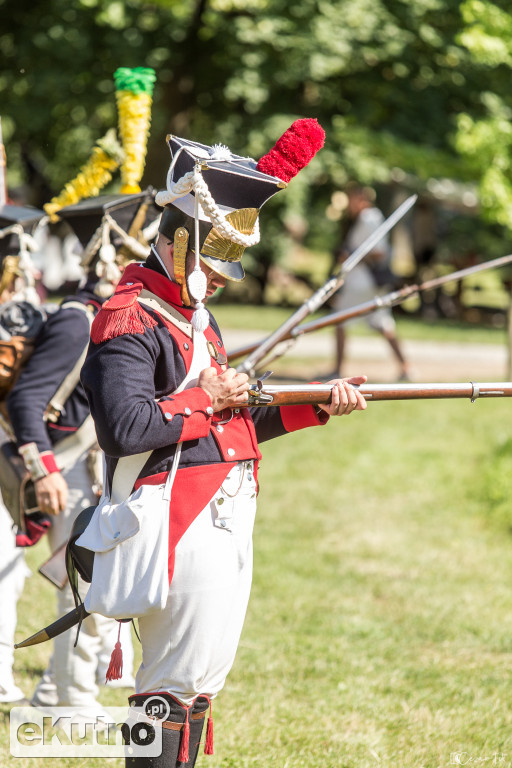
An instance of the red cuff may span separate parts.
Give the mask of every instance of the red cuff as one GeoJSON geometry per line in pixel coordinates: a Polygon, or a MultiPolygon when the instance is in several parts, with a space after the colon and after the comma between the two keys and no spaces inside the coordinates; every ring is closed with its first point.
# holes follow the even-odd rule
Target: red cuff
{"type": "Polygon", "coordinates": [[[177,414],[183,417],[182,431],[178,442],[207,437],[210,431],[211,419],[213,412],[210,396],[201,387],[194,387],[159,401],[158,404],[165,418],[169,423],[177,414]]]}
{"type": "Polygon", "coordinates": [[[61,471],[57,465],[55,457],[53,452],[49,452],[45,452],[40,454],[41,461],[48,473],[48,474],[61,471]]]}
{"type": "Polygon", "coordinates": [[[211,416],[200,412],[196,412],[191,415],[183,417],[183,422],[182,431],[178,442],[183,442],[209,436],[211,424],[211,416]]]}
{"type": "Polygon", "coordinates": [[[280,413],[284,426],[287,432],[293,432],[308,427],[326,424],[330,417],[324,410],[318,415],[313,405],[292,405],[290,406],[280,406],[280,413]]]}

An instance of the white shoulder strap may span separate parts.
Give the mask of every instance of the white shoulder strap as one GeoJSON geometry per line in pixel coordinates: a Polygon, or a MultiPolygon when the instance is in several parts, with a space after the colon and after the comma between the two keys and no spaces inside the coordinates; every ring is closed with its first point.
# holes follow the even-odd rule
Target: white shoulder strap
{"type": "MultiPolygon", "coordinates": [[[[152,451],[120,458],[117,463],[112,482],[111,497],[113,503],[119,503],[127,498],[131,493],[133,486],[141,471],[151,455],[152,451]]],[[[198,372],[209,363],[203,364],[203,348],[207,349],[206,344],[201,344],[205,335],[196,333],[190,325],[190,335],[194,342],[193,357],[191,367],[185,378],[173,392],[177,393],[186,388],[187,383],[197,377],[198,372]]],[[[182,444],[178,443],[176,450],[171,471],[171,479],[165,492],[170,493],[181,454],[182,444]]],[[[159,303],[166,304],[162,300],[149,294],[153,298],[157,299],[159,308],[151,306],[146,298],[142,302],[161,314],[164,314],[159,303]]],[[[167,305],[164,309],[168,308],[173,311],[171,322],[175,323],[175,315],[184,320],[171,306],[167,305]]]]}
{"type": "Polygon", "coordinates": [[[140,293],[138,299],[139,303],[147,306],[167,319],[189,337],[192,338],[192,326],[176,309],[156,295],[144,289],[140,293]]]}
{"type": "MultiPolygon", "coordinates": [[[[81,370],[85,361],[89,342],[88,341],[75,365],[65,378],[51,399],[47,407],[44,417],[45,421],[56,422],[63,410],[66,402],[75,388],[79,384],[81,370]]],[[[89,329],[91,328],[94,317],[92,307],[76,301],[69,301],[62,304],[62,307],[69,308],[78,309],[84,312],[89,322],[89,329]]]]}

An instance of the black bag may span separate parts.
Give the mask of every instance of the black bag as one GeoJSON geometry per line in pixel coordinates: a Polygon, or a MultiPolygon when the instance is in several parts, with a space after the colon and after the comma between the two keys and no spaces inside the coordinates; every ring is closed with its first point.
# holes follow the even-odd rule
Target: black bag
{"type": "Polygon", "coordinates": [[[78,575],[86,582],[91,584],[94,559],[94,552],[76,544],[77,540],[86,529],[94,513],[97,506],[93,505],[82,510],[74,521],[70,537],[66,549],[66,570],[77,609],[82,603],[78,588],[78,575]]]}

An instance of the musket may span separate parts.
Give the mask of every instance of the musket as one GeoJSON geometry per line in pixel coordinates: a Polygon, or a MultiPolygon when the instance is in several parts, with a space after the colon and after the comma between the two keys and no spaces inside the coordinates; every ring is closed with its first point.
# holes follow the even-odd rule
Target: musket
{"type": "MultiPolygon", "coordinates": [[[[474,402],[479,398],[512,397],[512,382],[500,382],[482,383],[470,382],[468,383],[417,383],[375,384],[350,385],[359,391],[368,402],[383,401],[465,398],[474,402]]],[[[265,384],[262,378],[249,391],[249,401],[242,406],[249,407],[259,407],[289,405],[315,405],[330,404],[333,385],[325,384],[276,385],[265,384]]]]}
{"type": "Polygon", "coordinates": [[[68,630],[74,626],[81,623],[89,614],[85,609],[84,605],[82,604],[58,619],[50,625],[39,631],[28,638],[18,643],[14,644],[15,649],[31,646],[44,642],[57,636],[68,630]]]}
{"type": "Polygon", "coordinates": [[[259,344],[249,356],[237,367],[238,371],[254,375],[255,366],[282,340],[309,315],[320,308],[343,284],[346,274],[358,264],[367,254],[371,252],[388,231],[407,213],[417,199],[417,195],[412,195],[399,206],[342,264],[340,270],[329,278],[324,285],[320,288],[308,299],[273,333],[259,344]]]}
{"type": "MultiPolygon", "coordinates": [[[[383,296],[377,296],[370,300],[350,308],[329,314],[315,320],[297,326],[280,340],[285,341],[291,340],[295,341],[302,335],[328,327],[337,325],[357,317],[361,317],[381,308],[397,306],[408,298],[415,296],[421,292],[433,289],[450,282],[460,280],[472,274],[489,269],[501,267],[512,262],[512,254],[504,256],[450,273],[446,275],[431,279],[419,284],[412,284],[391,292],[383,296]]],[[[249,354],[259,346],[260,342],[254,342],[233,350],[227,357],[230,361],[249,354]]]]}
{"type": "MultiPolygon", "coordinates": [[[[430,383],[404,384],[351,385],[360,392],[368,402],[383,401],[466,398],[474,402],[480,398],[512,397],[512,382],[502,382],[482,383],[471,382],[467,383],[430,383]]],[[[264,384],[264,378],[271,373],[267,372],[249,391],[249,400],[239,407],[262,407],[288,405],[318,405],[331,403],[332,386],[328,384],[272,385],[264,384]]],[[[35,645],[53,638],[83,621],[89,614],[83,604],[23,641],[14,645],[15,649],[35,645]]]]}

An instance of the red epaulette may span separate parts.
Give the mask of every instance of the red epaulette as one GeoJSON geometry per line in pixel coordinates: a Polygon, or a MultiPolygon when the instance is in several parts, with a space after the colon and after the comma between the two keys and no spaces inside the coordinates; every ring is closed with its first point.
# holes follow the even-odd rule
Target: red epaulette
{"type": "Polygon", "coordinates": [[[145,311],[137,299],[144,286],[141,281],[136,281],[118,286],[114,295],[104,303],[100,311],[93,322],[91,330],[91,339],[95,345],[122,335],[144,334],[147,327],[151,329],[157,325],[157,321],[145,311]]]}

